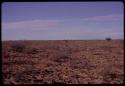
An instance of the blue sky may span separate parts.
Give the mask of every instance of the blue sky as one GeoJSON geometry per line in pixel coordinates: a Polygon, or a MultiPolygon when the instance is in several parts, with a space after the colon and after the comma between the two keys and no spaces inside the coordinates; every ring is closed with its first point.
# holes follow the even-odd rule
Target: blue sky
{"type": "Polygon", "coordinates": [[[123,29],[123,3],[121,2],[4,2],[2,5],[2,40],[60,40],[69,39],[76,40],[97,39],[105,39],[106,37],[110,37],[113,39],[123,39],[123,34],[124,36],[123,29]]]}

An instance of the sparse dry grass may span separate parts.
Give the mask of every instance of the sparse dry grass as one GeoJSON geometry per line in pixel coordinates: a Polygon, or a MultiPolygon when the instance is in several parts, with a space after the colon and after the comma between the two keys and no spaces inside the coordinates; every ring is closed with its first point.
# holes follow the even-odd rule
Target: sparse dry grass
{"type": "Polygon", "coordinates": [[[123,45],[123,40],[112,40],[108,41],[104,40],[92,41],[69,41],[66,40],[62,41],[13,41],[3,42],[2,45],[2,68],[4,84],[41,84],[46,83],[50,84],[54,83],[59,84],[66,84],[70,83],[75,84],[104,84],[102,83],[109,84],[119,84],[123,83],[124,77],[124,55],[123,50],[124,52],[123,45]]]}

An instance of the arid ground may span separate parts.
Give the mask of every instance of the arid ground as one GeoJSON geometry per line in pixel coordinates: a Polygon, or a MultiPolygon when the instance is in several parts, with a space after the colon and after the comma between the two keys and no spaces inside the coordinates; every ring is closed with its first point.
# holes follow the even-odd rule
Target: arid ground
{"type": "Polygon", "coordinates": [[[61,84],[113,84],[122,84],[124,80],[124,45],[123,40],[59,40],[51,41],[47,40],[49,41],[3,41],[2,44],[2,69],[3,83],[6,84],[43,84],[45,83],[50,84],[54,83],[61,84]]]}

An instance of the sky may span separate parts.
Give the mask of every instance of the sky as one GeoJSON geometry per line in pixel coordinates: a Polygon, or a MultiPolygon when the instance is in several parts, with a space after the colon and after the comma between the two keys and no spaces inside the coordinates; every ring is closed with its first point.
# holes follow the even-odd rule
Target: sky
{"type": "Polygon", "coordinates": [[[123,4],[124,3],[116,1],[118,2],[6,2],[2,3],[2,40],[83,40],[104,39],[107,37],[109,37],[113,39],[124,39],[123,35],[124,35],[123,23],[124,15],[123,9],[124,10],[123,4]]]}

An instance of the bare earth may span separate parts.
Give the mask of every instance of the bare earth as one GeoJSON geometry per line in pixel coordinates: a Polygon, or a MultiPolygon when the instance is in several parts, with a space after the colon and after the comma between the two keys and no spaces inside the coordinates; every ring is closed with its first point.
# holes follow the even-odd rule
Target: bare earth
{"type": "Polygon", "coordinates": [[[43,83],[52,84],[54,83],[59,84],[70,84],[68,83],[75,84],[122,84],[124,79],[124,47],[123,40],[112,40],[108,41],[104,40],[86,40],[82,41],[78,40],[77,41],[73,40],[60,40],[56,41],[6,41],[2,42],[2,67],[3,83],[6,84],[45,84],[43,83]]]}

